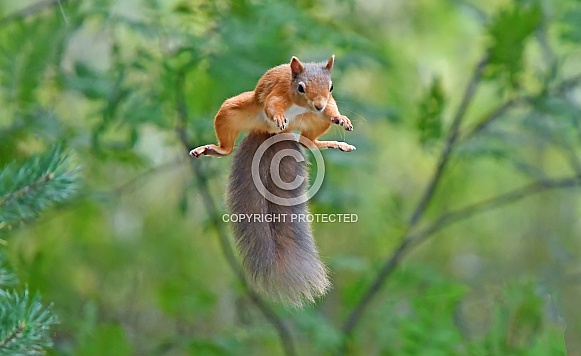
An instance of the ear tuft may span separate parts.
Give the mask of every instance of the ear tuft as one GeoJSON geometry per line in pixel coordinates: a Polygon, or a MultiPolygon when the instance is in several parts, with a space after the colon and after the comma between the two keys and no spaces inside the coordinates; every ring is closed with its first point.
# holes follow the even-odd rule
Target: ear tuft
{"type": "Polygon", "coordinates": [[[293,76],[293,78],[304,71],[304,66],[296,56],[293,56],[291,60],[290,65],[293,76]]]}
{"type": "Polygon", "coordinates": [[[335,57],[333,53],[324,68],[330,71],[333,68],[334,60],[335,57]]]}

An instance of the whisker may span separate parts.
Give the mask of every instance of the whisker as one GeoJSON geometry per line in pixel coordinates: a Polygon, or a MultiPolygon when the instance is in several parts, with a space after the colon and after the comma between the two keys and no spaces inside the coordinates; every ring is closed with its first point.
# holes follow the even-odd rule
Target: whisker
{"type": "Polygon", "coordinates": [[[346,131],[343,126],[338,125],[334,124],[331,126],[333,127],[332,130],[336,131],[338,130],[341,137],[342,137],[343,141],[345,141],[347,136],[346,135],[346,131]]]}
{"type": "MultiPolygon", "coordinates": [[[[353,114],[359,119],[364,120],[362,121],[367,121],[364,117],[355,111],[344,107],[341,107],[340,111],[346,111],[351,114],[353,114]]],[[[345,101],[341,101],[336,99],[334,100],[338,103],[345,103],[345,101]]]]}

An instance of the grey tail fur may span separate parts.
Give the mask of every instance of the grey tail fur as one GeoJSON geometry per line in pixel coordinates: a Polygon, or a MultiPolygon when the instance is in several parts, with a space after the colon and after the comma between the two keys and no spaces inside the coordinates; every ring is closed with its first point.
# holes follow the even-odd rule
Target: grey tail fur
{"type": "MultiPolygon", "coordinates": [[[[274,299],[300,307],[306,299],[313,303],[315,298],[324,294],[330,286],[325,267],[319,258],[309,223],[305,221],[291,220],[292,214],[309,214],[306,202],[292,206],[282,206],[268,200],[260,193],[253,180],[251,167],[254,155],[258,148],[272,134],[250,133],[237,148],[234,156],[228,185],[227,202],[231,214],[259,214],[232,222],[234,236],[238,249],[242,256],[245,269],[253,285],[274,299]],[[261,216],[264,221],[257,221],[261,216]]],[[[266,189],[277,196],[288,198],[295,198],[305,193],[308,182],[307,159],[299,162],[292,156],[284,156],[279,165],[280,178],[287,183],[294,181],[297,176],[306,177],[297,189],[285,190],[277,186],[271,177],[270,168],[274,155],[284,149],[296,150],[302,155],[301,147],[298,142],[286,140],[275,143],[266,150],[260,160],[259,168],[255,177],[261,179],[266,189]]]]}

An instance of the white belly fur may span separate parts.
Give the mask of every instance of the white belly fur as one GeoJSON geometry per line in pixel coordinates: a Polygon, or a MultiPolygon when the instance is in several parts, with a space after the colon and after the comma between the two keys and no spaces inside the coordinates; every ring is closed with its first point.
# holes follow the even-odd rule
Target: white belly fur
{"type": "Polygon", "coordinates": [[[285,116],[289,121],[289,123],[293,121],[296,117],[304,113],[309,111],[308,109],[297,105],[293,104],[290,108],[285,111],[285,116]]]}
{"type": "MultiPolygon", "coordinates": [[[[284,112],[284,117],[286,117],[288,121],[289,124],[295,120],[297,116],[298,116],[305,113],[311,111],[309,112],[313,112],[308,109],[294,104],[284,112]]],[[[266,114],[263,110],[260,114],[260,119],[265,121],[274,126],[272,127],[276,127],[276,124],[271,120],[266,117],[266,114]]]]}

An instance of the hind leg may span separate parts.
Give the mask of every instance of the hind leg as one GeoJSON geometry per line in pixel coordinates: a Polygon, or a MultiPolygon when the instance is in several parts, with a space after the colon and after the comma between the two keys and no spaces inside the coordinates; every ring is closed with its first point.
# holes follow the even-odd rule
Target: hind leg
{"type": "Polygon", "coordinates": [[[230,154],[233,150],[236,139],[243,127],[245,118],[249,115],[248,110],[252,110],[251,106],[253,97],[253,92],[247,92],[230,99],[226,100],[218,112],[215,118],[214,123],[216,134],[219,144],[211,144],[200,146],[190,151],[190,155],[194,157],[199,157],[204,155],[217,156],[225,156],[230,154]]]}
{"type": "Polygon", "coordinates": [[[224,156],[229,155],[232,151],[237,137],[240,131],[236,126],[235,119],[236,121],[236,115],[231,115],[234,114],[220,110],[215,119],[215,125],[216,135],[218,139],[219,145],[211,144],[200,146],[190,151],[190,155],[197,158],[204,155],[215,156],[224,156]]]}

